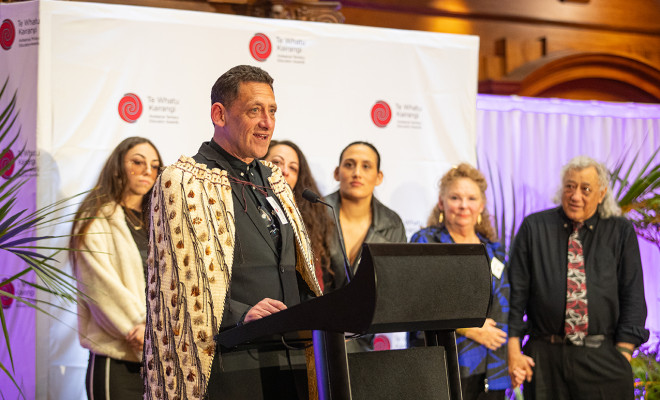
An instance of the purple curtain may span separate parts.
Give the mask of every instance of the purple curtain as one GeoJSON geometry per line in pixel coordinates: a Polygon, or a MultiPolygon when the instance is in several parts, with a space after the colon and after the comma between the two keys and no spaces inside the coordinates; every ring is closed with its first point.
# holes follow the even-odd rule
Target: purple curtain
{"type": "MultiPolygon", "coordinates": [[[[480,169],[489,177],[491,183],[487,193],[489,211],[495,216],[504,214],[498,220],[500,226],[505,225],[501,235],[509,241],[525,215],[555,206],[553,198],[559,187],[561,167],[573,157],[579,155],[587,155],[606,164],[610,170],[616,163],[625,158],[627,166],[639,151],[639,160],[633,169],[634,175],[660,146],[660,106],[647,104],[615,103],[484,95],[479,95],[477,101],[477,157],[480,169]]],[[[660,334],[660,248],[649,241],[639,238],[644,272],[645,292],[648,310],[647,327],[651,332],[649,343],[657,342],[660,334]]],[[[659,155],[651,165],[657,165],[660,160],[659,155]]]]}

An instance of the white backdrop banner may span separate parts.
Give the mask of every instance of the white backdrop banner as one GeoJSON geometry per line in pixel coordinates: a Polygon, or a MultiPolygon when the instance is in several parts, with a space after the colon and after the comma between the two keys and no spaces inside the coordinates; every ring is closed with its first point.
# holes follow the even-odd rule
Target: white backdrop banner
{"type": "MultiPolygon", "coordinates": [[[[36,162],[37,55],[39,36],[38,3],[23,3],[11,4],[1,3],[0,8],[0,90],[4,87],[4,91],[0,98],[0,130],[7,132],[7,136],[0,143],[0,165],[4,166],[14,159],[14,165],[0,176],[0,185],[6,184],[8,178],[15,175],[23,167],[33,167],[36,162]],[[15,101],[13,111],[11,111],[11,101],[15,101]],[[11,142],[18,134],[18,139],[12,144],[11,142]]],[[[15,369],[13,371],[6,345],[4,333],[0,329],[0,362],[13,376],[27,399],[35,398],[35,311],[27,305],[8,296],[2,296],[2,306],[9,337],[15,369]]],[[[25,176],[27,182],[19,191],[16,201],[9,215],[25,210],[24,217],[35,210],[36,196],[36,170],[25,176]]],[[[30,273],[5,285],[0,288],[4,292],[11,293],[24,299],[35,299],[35,289],[25,282],[35,282],[34,274],[30,273]]],[[[29,267],[22,260],[4,250],[0,250],[0,282],[29,267]]],[[[18,390],[4,371],[0,371],[0,398],[18,398],[18,390]]],[[[0,203],[1,207],[7,204],[6,198],[0,203]]]]}
{"type": "MultiPolygon", "coordinates": [[[[42,35],[39,51],[38,143],[40,151],[39,203],[43,205],[91,188],[106,157],[118,142],[129,136],[144,136],[155,142],[167,164],[174,162],[181,154],[194,155],[200,144],[213,136],[210,115],[210,88],[218,77],[229,68],[241,64],[257,65],[272,74],[279,113],[274,139],[289,139],[297,143],[305,153],[324,196],[339,187],[332,177],[341,149],[354,140],[371,141],[381,152],[384,183],[376,189],[377,198],[400,214],[410,235],[422,226],[437,198],[437,180],[450,166],[462,161],[476,163],[476,98],[478,37],[294,21],[260,19],[216,14],[70,2],[42,1],[39,7],[42,35]]],[[[73,399],[84,397],[83,385],[87,354],[77,344],[76,333],[65,325],[75,326],[75,316],[63,315],[64,324],[49,322],[39,338],[46,348],[38,352],[38,398],[73,399]]]]}

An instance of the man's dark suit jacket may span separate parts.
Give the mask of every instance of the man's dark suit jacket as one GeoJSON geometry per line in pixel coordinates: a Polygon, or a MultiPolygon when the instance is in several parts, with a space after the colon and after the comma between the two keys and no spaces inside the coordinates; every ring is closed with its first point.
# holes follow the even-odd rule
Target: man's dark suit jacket
{"type": "MultiPolygon", "coordinates": [[[[296,260],[294,234],[290,223],[280,225],[282,247],[279,253],[252,197],[242,191],[253,190],[249,187],[231,180],[232,189],[236,238],[230,290],[220,329],[230,328],[243,321],[244,316],[250,308],[266,297],[282,301],[289,307],[298,304],[302,300],[313,297],[312,293],[295,269],[296,260]]],[[[304,375],[293,378],[288,370],[286,355],[281,352],[240,351],[232,353],[217,354],[214,360],[208,390],[209,399],[235,399],[306,398],[306,383],[304,375]]],[[[198,163],[204,164],[210,169],[217,168],[228,171],[229,176],[245,181],[246,177],[237,175],[224,154],[217,150],[218,144],[205,141],[193,159],[198,163]]],[[[269,168],[258,162],[258,167],[266,183],[272,172],[269,168]]],[[[304,369],[304,357],[297,353],[294,368],[298,372],[304,369]]],[[[276,197],[268,187],[268,196],[276,197]]]]}

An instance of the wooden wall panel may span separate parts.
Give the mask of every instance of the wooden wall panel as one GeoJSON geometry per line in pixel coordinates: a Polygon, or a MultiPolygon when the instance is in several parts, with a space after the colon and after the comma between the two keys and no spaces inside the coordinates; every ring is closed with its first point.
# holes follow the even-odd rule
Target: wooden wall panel
{"type": "MultiPolygon", "coordinates": [[[[480,37],[479,77],[481,90],[490,93],[517,93],[515,82],[526,78],[520,71],[531,73],[534,65],[565,54],[601,53],[628,58],[660,71],[660,1],[650,0],[627,1],[619,0],[592,0],[586,3],[570,3],[557,0],[502,0],[497,2],[486,0],[451,0],[445,1],[409,0],[405,3],[394,0],[342,0],[345,23],[394,28],[476,35],[480,37]]],[[[553,96],[576,98],[593,95],[595,99],[617,98],[631,101],[660,102],[660,98],[656,98],[645,89],[638,90],[625,80],[625,72],[621,72],[621,82],[617,83],[617,70],[609,79],[614,83],[606,87],[612,90],[620,90],[620,94],[607,95],[591,89],[594,79],[599,79],[597,70],[582,68],[572,73],[595,74],[587,76],[576,76],[583,84],[575,84],[575,93],[570,93],[571,85],[558,81],[559,88],[538,92],[538,96],[553,96]]]]}
{"type": "Polygon", "coordinates": [[[656,0],[592,0],[586,4],[578,4],[553,0],[437,0],[433,1],[425,0],[342,0],[343,10],[373,10],[388,11],[401,14],[413,14],[421,16],[447,16],[457,18],[467,18],[475,20],[489,20],[514,21],[530,23],[546,23],[562,25],[591,26],[614,30],[660,32],[660,6],[656,0]]]}

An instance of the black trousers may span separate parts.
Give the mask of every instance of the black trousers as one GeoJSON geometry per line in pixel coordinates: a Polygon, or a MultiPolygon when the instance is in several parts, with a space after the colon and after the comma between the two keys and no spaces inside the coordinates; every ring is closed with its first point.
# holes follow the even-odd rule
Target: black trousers
{"type": "Polygon", "coordinates": [[[90,351],[90,355],[86,377],[86,386],[87,398],[91,400],[138,400],[142,399],[143,393],[143,381],[140,375],[140,371],[141,363],[124,361],[115,359],[102,355],[95,354],[90,351]]]}
{"type": "Polygon", "coordinates": [[[504,400],[505,398],[506,390],[489,390],[487,393],[484,386],[485,374],[476,374],[465,378],[461,378],[461,387],[463,400],[504,400]]]}
{"type": "Polygon", "coordinates": [[[524,348],[523,352],[534,359],[536,365],[531,383],[523,383],[523,392],[525,400],[542,400],[546,399],[571,400],[632,400],[634,396],[634,381],[630,364],[627,360],[614,346],[611,340],[603,342],[599,348],[584,347],[567,344],[554,344],[538,339],[530,339],[524,348]]]}
{"type": "Polygon", "coordinates": [[[307,374],[304,350],[253,350],[217,354],[214,358],[211,369],[207,391],[208,400],[308,400],[308,393],[307,374]]]}

